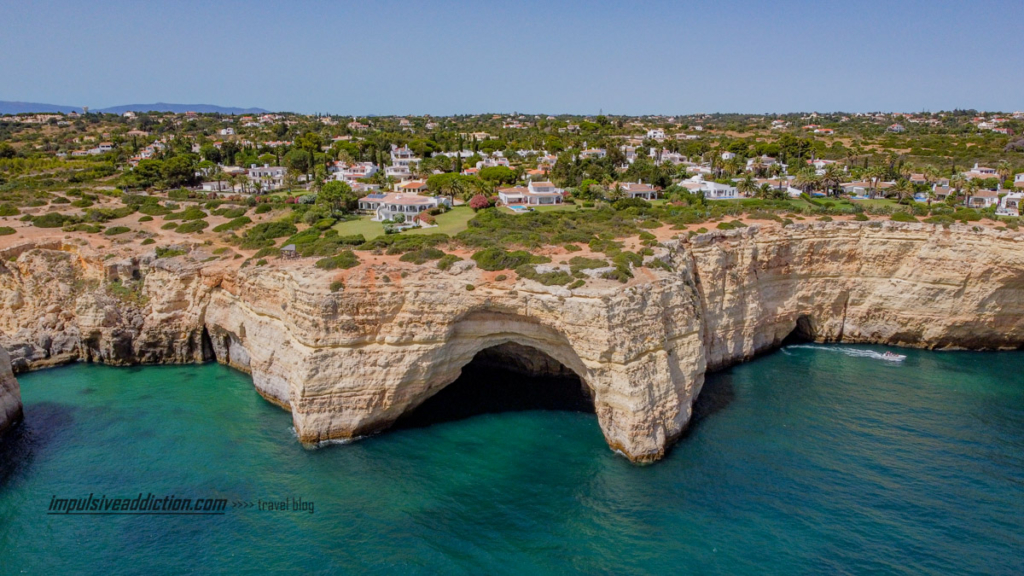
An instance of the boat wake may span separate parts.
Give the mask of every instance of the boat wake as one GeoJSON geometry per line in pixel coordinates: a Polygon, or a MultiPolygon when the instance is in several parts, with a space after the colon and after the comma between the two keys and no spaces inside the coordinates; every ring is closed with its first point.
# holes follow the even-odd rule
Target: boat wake
{"type": "Polygon", "coordinates": [[[887,356],[886,354],[870,350],[859,349],[844,347],[828,346],[806,345],[799,344],[787,346],[781,350],[784,352],[788,349],[810,349],[824,351],[838,352],[851,357],[861,357],[887,361],[902,360],[906,356],[898,355],[887,356]]]}

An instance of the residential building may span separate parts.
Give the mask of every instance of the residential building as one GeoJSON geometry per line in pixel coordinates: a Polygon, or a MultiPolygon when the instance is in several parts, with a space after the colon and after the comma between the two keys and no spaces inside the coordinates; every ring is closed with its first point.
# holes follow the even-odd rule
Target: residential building
{"type": "Polygon", "coordinates": [[[359,210],[374,211],[373,221],[395,220],[399,215],[406,221],[411,221],[413,216],[429,209],[438,207],[443,204],[450,205],[448,198],[427,196],[408,193],[374,193],[361,198],[358,202],[359,210]]]}
{"type": "Polygon", "coordinates": [[[261,190],[275,190],[283,187],[285,175],[287,171],[284,167],[264,165],[260,166],[253,164],[250,168],[247,173],[248,178],[253,182],[259,185],[261,190]]]}
{"type": "Polygon", "coordinates": [[[996,205],[999,203],[999,192],[988,190],[979,190],[967,198],[967,206],[974,208],[984,208],[996,205]]]}
{"type": "Polygon", "coordinates": [[[628,198],[638,198],[648,200],[654,200],[658,198],[659,190],[648,184],[644,184],[642,180],[637,183],[614,183],[612,188],[616,187],[628,198]]]}
{"type": "Polygon", "coordinates": [[[557,188],[550,181],[530,181],[526,187],[521,186],[499,189],[498,193],[500,202],[506,205],[524,204],[529,205],[546,205],[561,204],[563,200],[563,191],[557,188]]]}
{"type": "Polygon", "coordinates": [[[1007,194],[1000,199],[996,214],[1000,216],[1011,216],[1016,217],[1020,216],[1020,209],[1022,204],[1024,204],[1024,192],[1012,192],[1007,194]]]}
{"type": "Polygon", "coordinates": [[[664,130],[660,129],[649,129],[647,132],[646,137],[650,139],[660,140],[658,141],[664,140],[666,136],[664,130]]]}

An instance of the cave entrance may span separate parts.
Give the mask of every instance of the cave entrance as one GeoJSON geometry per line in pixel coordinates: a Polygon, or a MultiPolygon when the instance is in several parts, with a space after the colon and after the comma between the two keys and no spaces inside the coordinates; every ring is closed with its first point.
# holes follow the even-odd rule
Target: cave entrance
{"type": "Polygon", "coordinates": [[[810,316],[805,314],[799,316],[796,320],[795,327],[786,337],[782,342],[782,346],[793,344],[812,342],[816,341],[817,329],[815,322],[810,316]]]}
{"type": "Polygon", "coordinates": [[[579,375],[537,348],[512,342],[508,342],[480,350],[464,368],[458,378],[396,421],[394,428],[414,428],[463,419],[482,414],[534,410],[569,411],[595,413],[594,402],[591,390],[579,375]]]}

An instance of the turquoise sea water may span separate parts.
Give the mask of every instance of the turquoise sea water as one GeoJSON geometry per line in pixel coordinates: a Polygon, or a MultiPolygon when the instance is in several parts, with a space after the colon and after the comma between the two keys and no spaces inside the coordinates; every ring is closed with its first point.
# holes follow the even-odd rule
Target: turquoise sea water
{"type": "Polygon", "coordinates": [[[396,431],[351,444],[306,451],[295,441],[289,415],[258,397],[247,376],[217,365],[129,368],[78,365],[21,376],[27,421],[0,449],[0,574],[243,572],[278,570],[294,573],[617,574],[1024,574],[1024,353],[942,353],[909,350],[902,366],[866,355],[876,347],[789,347],[708,378],[695,425],[662,463],[637,468],[608,450],[592,414],[558,411],[506,412],[396,431]],[[314,504],[314,513],[230,508],[224,516],[47,516],[50,497],[86,495],[133,496],[139,493],[252,501],[300,497],[314,504]]]}

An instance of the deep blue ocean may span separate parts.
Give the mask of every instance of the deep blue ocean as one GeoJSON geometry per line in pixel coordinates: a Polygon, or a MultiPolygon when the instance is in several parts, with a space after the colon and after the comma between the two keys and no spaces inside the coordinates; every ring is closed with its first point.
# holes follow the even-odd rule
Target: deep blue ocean
{"type": "Polygon", "coordinates": [[[296,440],[289,414],[259,398],[248,376],[218,365],[119,368],[80,364],[20,376],[27,421],[0,446],[0,574],[133,574],[281,572],[347,574],[1024,574],[1024,352],[971,353],[904,350],[907,360],[899,365],[878,359],[879,346],[792,346],[709,377],[697,406],[695,423],[663,462],[637,467],[608,450],[592,413],[538,409],[482,414],[458,420],[404,428],[349,444],[306,450],[296,440]],[[231,507],[218,516],[71,516],[46,514],[52,498],[84,496],[133,497],[141,493],[244,502],[302,500],[307,510],[263,510],[231,507]]]}

